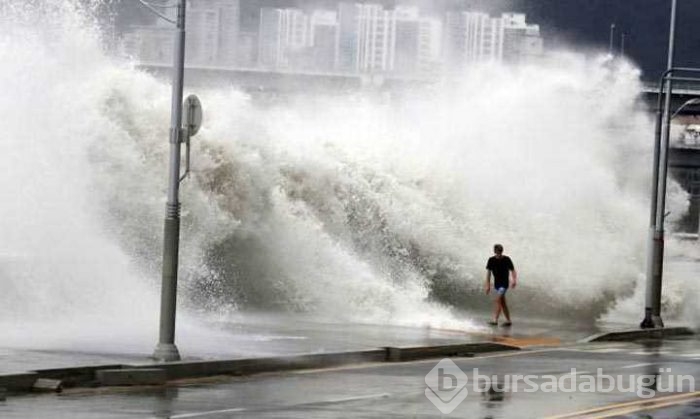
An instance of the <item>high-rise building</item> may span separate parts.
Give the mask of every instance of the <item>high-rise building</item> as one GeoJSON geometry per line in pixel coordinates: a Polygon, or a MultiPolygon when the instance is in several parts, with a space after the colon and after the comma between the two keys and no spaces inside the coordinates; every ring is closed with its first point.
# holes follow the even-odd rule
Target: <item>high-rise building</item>
{"type": "Polygon", "coordinates": [[[420,63],[421,31],[421,23],[418,7],[397,7],[393,13],[393,19],[391,27],[393,31],[391,38],[393,42],[390,55],[391,59],[390,69],[397,73],[408,74],[414,74],[419,71],[420,63]]]}
{"type": "Polygon", "coordinates": [[[393,73],[402,74],[406,76],[426,76],[439,71],[442,45],[442,24],[440,20],[428,17],[422,17],[417,7],[405,7],[398,7],[393,11],[392,34],[393,45],[391,49],[391,64],[390,68],[393,73]]]}
{"type": "Polygon", "coordinates": [[[155,26],[143,27],[132,28],[132,31],[124,36],[122,40],[122,50],[125,55],[136,58],[143,62],[162,64],[168,64],[172,62],[172,57],[174,41],[174,36],[171,28],[155,26]]]}
{"type": "Polygon", "coordinates": [[[187,63],[203,65],[218,65],[220,20],[220,10],[212,8],[197,7],[201,4],[205,4],[203,0],[192,2],[191,6],[187,11],[187,35],[185,53],[185,58],[187,63]]]}
{"type": "Polygon", "coordinates": [[[358,4],[359,11],[358,16],[358,30],[359,34],[358,45],[358,69],[362,72],[382,72],[389,71],[391,68],[395,42],[394,35],[395,35],[393,13],[382,6],[377,4],[358,4]]]}
{"type": "Polygon", "coordinates": [[[443,42],[443,26],[440,20],[432,18],[423,18],[420,20],[419,33],[418,60],[418,75],[423,76],[429,76],[438,73],[441,69],[441,57],[443,42]]]}
{"type": "Polygon", "coordinates": [[[338,28],[336,55],[336,68],[342,71],[365,72],[390,72],[409,76],[434,72],[439,66],[442,43],[442,24],[438,19],[421,17],[418,7],[408,6],[400,6],[390,11],[378,4],[359,4],[341,3],[339,7],[338,28]]]}
{"type": "Polygon", "coordinates": [[[258,62],[259,42],[259,34],[261,5],[260,0],[239,0],[240,10],[240,18],[239,23],[240,31],[238,40],[239,44],[237,50],[238,59],[237,60],[238,65],[249,67],[256,66],[258,62]]]}
{"type": "Polygon", "coordinates": [[[450,12],[446,14],[445,21],[444,43],[443,54],[443,61],[451,68],[457,68],[463,66],[466,61],[465,50],[466,52],[466,24],[463,13],[459,12],[450,12]]]}
{"type": "Polygon", "coordinates": [[[465,55],[467,62],[501,61],[503,49],[503,21],[498,18],[492,18],[487,14],[475,12],[464,13],[466,26],[466,39],[465,44],[466,48],[465,55]]]}
{"type": "Polygon", "coordinates": [[[309,18],[302,10],[294,8],[262,8],[260,16],[259,41],[259,61],[262,66],[270,68],[290,68],[310,44],[309,27],[309,18]]]}
{"type": "Polygon", "coordinates": [[[237,66],[250,68],[256,66],[258,61],[258,53],[259,45],[258,38],[259,34],[255,32],[240,31],[238,38],[238,45],[236,49],[237,58],[235,62],[237,66]]]}
{"type": "Polygon", "coordinates": [[[239,0],[227,0],[219,2],[219,16],[220,20],[219,25],[219,43],[218,58],[219,64],[231,66],[236,63],[238,56],[238,50],[240,31],[240,7],[239,0]]]}
{"type": "Polygon", "coordinates": [[[262,8],[260,14],[260,21],[258,38],[259,42],[258,60],[261,65],[267,67],[277,67],[281,63],[283,46],[282,41],[282,13],[280,9],[270,8],[262,8]]]}
{"type": "Polygon", "coordinates": [[[335,66],[337,70],[344,72],[354,72],[359,70],[358,52],[359,48],[359,5],[352,3],[340,3],[338,6],[338,27],[336,35],[336,51],[335,66]]]}
{"type": "Polygon", "coordinates": [[[336,42],[336,69],[345,72],[381,72],[388,71],[391,67],[393,58],[394,38],[394,24],[393,13],[378,4],[339,3],[338,28],[336,42]]]}
{"type": "Polygon", "coordinates": [[[335,69],[336,41],[338,29],[338,15],[335,11],[316,10],[311,14],[310,24],[311,60],[309,63],[312,69],[320,71],[331,71],[335,69]]]}
{"type": "Polygon", "coordinates": [[[186,43],[187,47],[188,62],[205,63],[227,66],[233,65],[236,61],[240,22],[240,5],[239,0],[189,0],[187,12],[187,30],[188,38],[186,43]]]}
{"type": "MultiPolygon", "coordinates": [[[[479,62],[520,62],[542,54],[543,44],[538,25],[528,24],[524,14],[505,13],[496,18],[484,13],[465,11],[446,13],[444,20],[435,15],[423,16],[417,6],[398,1],[396,8],[388,8],[379,0],[375,3],[339,2],[336,11],[314,9],[310,7],[259,7],[263,4],[279,6],[282,0],[188,0],[186,59],[189,64],[252,67],[259,65],[271,69],[292,69],[308,71],[367,73],[393,73],[408,77],[433,75],[445,68],[460,69],[479,62]]],[[[172,60],[172,28],[160,22],[154,26],[137,28],[123,38],[124,51],[145,61],[168,62],[172,60]]],[[[175,9],[170,8],[165,11],[171,15],[175,9]]]]}
{"type": "Polygon", "coordinates": [[[525,14],[518,14],[508,13],[502,15],[504,36],[503,34],[503,52],[502,57],[504,61],[515,63],[541,55],[543,50],[543,42],[540,33],[539,25],[527,24],[525,14]]]}
{"type": "Polygon", "coordinates": [[[526,15],[506,13],[495,19],[484,13],[472,12],[453,12],[447,14],[446,25],[446,59],[449,65],[456,68],[479,62],[516,62],[526,57],[542,53],[542,42],[539,32],[539,26],[526,24],[526,15]]]}

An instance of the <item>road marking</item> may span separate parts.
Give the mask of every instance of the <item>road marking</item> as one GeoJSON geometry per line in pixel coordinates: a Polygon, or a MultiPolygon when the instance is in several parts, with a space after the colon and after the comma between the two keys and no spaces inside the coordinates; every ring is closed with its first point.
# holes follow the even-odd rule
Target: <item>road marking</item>
{"type": "Polygon", "coordinates": [[[602,353],[606,353],[621,352],[625,350],[621,348],[602,348],[600,349],[594,349],[586,350],[589,352],[602,353]]]}
{"type": "Polygon", "coordinates": [[[689,398],[689,399],[677,401],[669,401],[661,403],[652,404],[649,406],[638,406],[620,410],[616,410],[612,412],[607,413],[603,415],[594,416],[592,419],[601,419],[626,415],[643,411],[651,410],[655,410],[663,408],[687,403],[693,400],[693,398],[689,398]]]}
{"type": "Polygon", "coordinates": [[[342,403],[391,397],[389,393],[382,393],[380,394],[375,394],[360,396],[339,398],[298,404],[273,406],[261,408],[235,408],[198,412],[174,415],[168,417],[171,419],[179,419],[194,418],[215,415],[226,413],[235,413],[261,411],[270,410],[295,408],[307,406],[322,405],[342,403]]]}
{"type": "Polygon", "coordinates": [[[496,342],[519,347],[536,346],[561,346],[561,340],[557,338],[543,337],[514,337],[496,336],[491,339],[496,342]]]}
{"type": "Polygon", "coordinates": [[[585,417],[590,417],[603,418],[613,416],[617,416],[624,413],[619,413],[619,410],[628,408],[637,407],[636,411],[653,409],[653,406],[666,407],[675,404],[683,403],[694,399],[700,397],[700,391],[669,396],[664,396],[651,399],[644,399],[603,406],[599,407],[561,415],[551,416],[545,419],[561,419],[585,417]],[[593,416],[596,414],[600,414],[600,416],[593,416]]]}
{"type": "Polygon", "coordinates": [[[630,369],[648,366],[657,365],[657,363],[638,363],[640,364],[636,364],[619,367],[622,369],[630,369]]]}
{"type": "Polygon", "coordinates": [[[233,408],[231,409],[227,409],[211,411],[183,414],[169,416],[169,419],[180,419],[200,417],[210,415],[226,413],[230,413],[243,412],[248,410],[244,408],[233,408]]]}
{"type": "Polygon", "coordinates": [[[462,335],[483,336],[495,342],[507,344],[520,347],[537,346],[561,346],[562,340],[558,338],[542,336],[524,336],[516,337],[505,335],[499,333],[508,333],[508,328],[496,333],[492,332],[479,330],[470,332],[464,330],[444,328],[432,328],[428,330],[433,330],[441,332],[445,332],[462,335]]]}
{"type": "Polygon", "coordinates": [[[322,405],[329,404],[344,403],[356,401],[376,399],[383,398],[387,398],[391,396],[389,393],[379,393],[381,394],[376,394],[361,396],[349,397],[318,401],[305,403],[289,406],[284,406],[287,407],[309,406],[312,405],[322,405]]]}
{"type": "MultiPolygon", "coordinates": [[[[419,360],[415,360],[402,362],[388,362],[382,361],[359,364],[343,365],[335,367],[321,368],[281,372],[279,374],[292,374],[297,375],[340,371],[349,370],[379,368],[388,368],[411,364],[416,364],[431,363],[436,364],[440,359],[449,357],[443,357],[441,358],[435,358],[419,360]]],[[[463,362],[494,358],[509,357],[565,350],[560,348],[544,348],[535,350],[527,350],[511,351],[487,355],[480,355],[478,352],[474,357],[464,358],[453,358],[463,362]]]]}
{"type": "Polygon", "coordinates": [[[530,350],[524,350],[515,352],[511,352],[489,355],[485,355],[481,356],[477,354],[472,358],[467,358],[464,360],[475,360],[491,358],[495,358],[516,356],[523,355],[540,353],[549,352],[560,350],[559,348],[542,348],[544,349],[530,350]]]}

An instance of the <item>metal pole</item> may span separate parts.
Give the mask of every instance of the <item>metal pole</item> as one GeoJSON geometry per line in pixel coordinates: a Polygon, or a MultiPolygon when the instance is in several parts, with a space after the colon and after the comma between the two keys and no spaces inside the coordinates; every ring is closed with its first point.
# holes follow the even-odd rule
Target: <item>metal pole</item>
{"type": "Polygon", "coordinates": [[[610,26],[610,30],[609,49],[609,54],[614,57],[614,34],[615,28],[616,26],[614,22],[610,26]]]}
{"type": "Polygon", "coordinates": [[[170,152],[169,177],[164,232],[160,323],[159,342],[155,349],[153,357],[158,360],[165,361],[175,361],[180,359],[180,354],[174,342],[175,336],[175,326],[178,268],[180,216],[179,190],[180,176],[180,162],[181,158],[180,147],[183,136],[182,127],[182,113],[184,74],[185,36],[185,24],[186,0],[180,0],[177,9],[177,26],[174,53],[170,138],[170,152]]]}
{"type": "MultiPolygon", "coordinates": [[[[645,317],[641,325],[641,328],[664,327],[661,315],[661,299],[664,249],[664,227],[666,192],[671,114],[672,80],[665,75],[663,81],[666,87],[662,123],[657,122],[657,129],[658,141],[655,147],[655,153],[658,148],[658,158],[655,162],[658,166],[658,179],[654,179],[656,192],[651,195],[655,199],[652,204],[655,208],[652,212],[653,220],[650,227],[649,257],[650,262],[647,266],[647,283],[645,303],[645,317]]],[[[672,0],[669,39],[668,60],[667,67],[670,72],[673,68],[676,24],[677,0],[672,0]]]]}
{"type": "Polygon", "coordinates": [[[623,32],[621,36],[621,43],[620,52],[620,56],[624,57],[625,53],[625,49],[626,33],[623,32]]]}

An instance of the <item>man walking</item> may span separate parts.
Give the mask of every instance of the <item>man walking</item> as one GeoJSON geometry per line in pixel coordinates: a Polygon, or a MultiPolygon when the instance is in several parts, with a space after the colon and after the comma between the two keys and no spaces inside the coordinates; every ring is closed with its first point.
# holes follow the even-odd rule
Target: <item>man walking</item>
{"type": "Polygon", "coordinates": [[[491,276],[493,273],[494,281],[494,286],[497,296],[494,302],[494,309],[493,320],[488,323],[491,325],[497,325],[502,311],[507,321],[502,326],[511,326],[512,324],[505,296],[507,291],[512,283],[512,288],[517,287],[517,274],[512,261],[509,257],[503,254],[503,246],[499,244],[495,244],[493,249],[495,255],[489,258],[486,267],[487,271],[486,275],[485,290],[486,294],[489,294],[491,290],[491,276]]]}

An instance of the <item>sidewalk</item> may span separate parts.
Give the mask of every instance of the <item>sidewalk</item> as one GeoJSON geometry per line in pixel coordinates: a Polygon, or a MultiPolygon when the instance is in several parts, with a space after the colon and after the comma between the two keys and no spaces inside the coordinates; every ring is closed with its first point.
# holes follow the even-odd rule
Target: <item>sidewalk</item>
{"type": "MultiPolygon", "coordinates": [[[[387,347],[413,347],[450,345],[480,342],[494,342],[517,346],[557,345],[574,342],[601,330],[594,327],[533,320],[517,323],[511,328],[485,326],[477,331],[466,331],[385,325],[323,323],[303,318],[278,315],[256,315],[252,317],[242,317],[235,322],[210,324],[210,333],[187,337],[177,341],[183,360],[190,361],[253,358],[372,350],[387,347]]],[[[114,353],[99,351],[71,351],[64,347],[60,349],[42,348],[2,348],[0,343],[0,374],[17,373],[44,369],[65,368],[92,365],[108,365],[121,364],[142,365],[155,363],[150,357],[151,353],[147,350],[123,353],[114,353]]]]}
{"type": "MultiPolygon", "coordinates": [[[[249,376],[263,373],[308,370],[456,357],[469,358],[490,352],[518,352],[523,348],[571,346],[593,332],[601,332],[586,325],[564,324],[541,320],[530,320],[511,327],[485,327],[466,331],[379,325],[322,323],[288,316],[258,315],[253,318],[207,325],[206,329],[215,333],[203,334],[198,330],[200,339],[192,341],[192,335],[182,334],[178,343],[183,360],[159,364],[150,358],[150,351],[133,352],[134,346],[121,346],[126,350],[132,350],[131,354],[90,353],[61,350],[12,349],[0,353],[0,392],[21,393],[36,391],[60,391],[65,388],[78,387],[164,385],[175,380],[223,376],[249,376]]],[[[639,338],[637,330],[617,333],[622,341],[639,338]]],[[[91,347],[113,347],[119,343],[108,341],[91,347]]]]}

